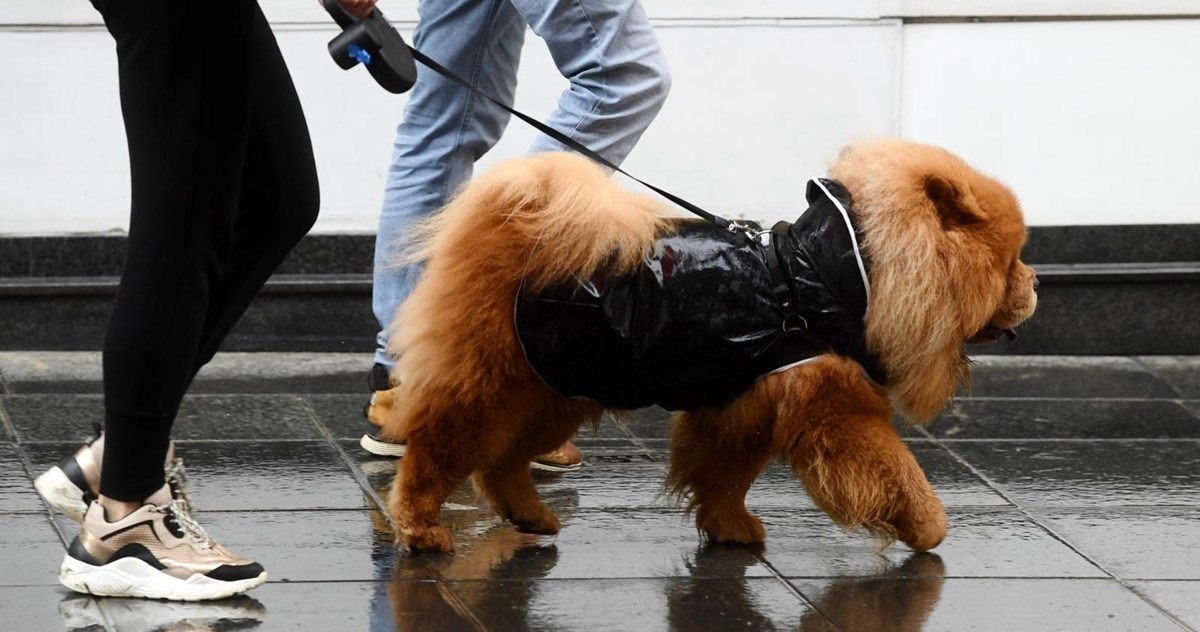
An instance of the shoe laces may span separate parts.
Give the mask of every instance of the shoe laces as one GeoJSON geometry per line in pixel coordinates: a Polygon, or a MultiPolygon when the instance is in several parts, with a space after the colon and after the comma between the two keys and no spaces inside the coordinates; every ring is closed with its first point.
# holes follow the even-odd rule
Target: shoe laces
{"type": "Polygon", "coordinates": [[[156,512],[165,514],[167,522],[172,522],[184,533],[203,548],[208,549],[212,547],[213,541],[203,528],[187,511],[185,504],[178,499],[174,499],[167,505],[155,506],[152,510],[156,512]]]}
{"type": "Polygon", "coordinates": [[[194,505],[191,500],[188,488],[188,476],[182,458],[176,457],[165,470],[166,481],[170,487],[173,498],[188,516],[194,513],[194,505]]]}

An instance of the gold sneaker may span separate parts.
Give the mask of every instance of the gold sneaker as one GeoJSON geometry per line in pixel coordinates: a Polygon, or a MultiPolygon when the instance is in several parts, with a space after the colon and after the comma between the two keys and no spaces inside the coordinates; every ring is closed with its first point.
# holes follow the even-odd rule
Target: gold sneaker
{"type": "MultiPolygon", "coordinates": [[[[90,503],[98,497],[104,446],[104,436],[97,428],[97,437],[36,478],[35,487],[48,504],[77,522],[81,522],[90,503]]],[[[187,489],[187,476],[182,459],[175,457],[173,440],[169,446],[164,468],[165,477],[176,499],[181,503],[188,514],[196,513],[187,489]]]]}
{"type": "Polygon", "coordinates": [[[61,566],[59,581],[73,591],[100,596],[133,597],[187,601],[219,599],[242,593],[265,582],[268,576],[261,565],[233,554],[210,538],[172,495],[170,485],[164,485],[131,514],[113,522],[108,521],[103,506],[93,501],[84,516],[79,534],[72,542],[61,566]]]}

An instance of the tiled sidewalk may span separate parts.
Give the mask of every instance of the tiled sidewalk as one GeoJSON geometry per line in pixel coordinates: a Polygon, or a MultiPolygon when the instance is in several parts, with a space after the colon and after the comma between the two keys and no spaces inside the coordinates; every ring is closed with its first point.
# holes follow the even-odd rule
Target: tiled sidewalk
{"type": "Polygon", "coordinates": [[[1200,358],[987,357],[979,361],[974,396],[961,399],[927,430],[908,432],[908,442],[949,509],[952,532],[934,554],[915,555],[899,544],[878,555],[868,536],[843,533],[812,505],[785,469],[773,465],[750,493],[750,505],[767,523],[768,543],[762,550],[703,545],[683,512],[659,499],[666,455],[666,415],[651,410],[626,424],[610,422],[578,439],[587,463],[579,473],[538,476],[540,488],[565,525],[558,537],[521,536],[480,508],[468,489],[458,491],[443,513],[455,530],[459,551],[453,556],[411,555],[394,551],[387,523],[375,508],[391,476],[393,461],[369,458],[358,447],[367,357],[332,354],[225,354],[205,371],[185,404],[174,433],[188,468],[201,523],[219,540],[265,564],[272,580],[246,597],[208,605],[99,599],[70,594],[56,583],[57,566],[76,526],[62,516],[47,513],[30,480],[86,438],[101,408],[97,355],[0,352],[0,627],[7,630],[642,630],[977,630],[1016,631],[1200,630],[1200,358]]]}

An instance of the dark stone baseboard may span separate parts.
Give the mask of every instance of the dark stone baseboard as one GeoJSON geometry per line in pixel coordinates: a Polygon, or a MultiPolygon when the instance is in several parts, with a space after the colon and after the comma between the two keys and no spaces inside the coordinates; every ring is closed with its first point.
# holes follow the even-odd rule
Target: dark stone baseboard
{"type": "MultiPolygon", "coordinates": [[[[1025,259],[1037,267],[1042,281],[1039,310],[1015,343],[996,343],[972,351],[995,354],[1200,354],[1200,224],[1147,226],[1073,226],[1032,228],[1025,259]]],[[[121,267],[125,237],[113,235],[87,236],[0,237],[0,350],[99,350],[121,267]]],[[[371,352],[377,327],[370,306],[370,277],[374,235],[313,235],[303,240],[254,302],[225,343],[224,349],[242,351],[326,351],[371,352]]]]}
{"type": "MultiPolygon", "coordinates": [[[[1031,264],[1083,264],[1191,262],[1200,261],[1200,223],[1171,225],[1078,226],[1031,226],[1024,257],[1031,264]]],[[[120,274],[125,241],[124,235],[78,235],[21,237],[0,235],[0,277],[55,277],[116,276],[120,274]]],[[[277,273],[284,275],[354,274],[369,273],[372,267],[375,236],[371,234],[347,234],[343,235],[311,235],[303,239],[281,266],[277,273]]]]}

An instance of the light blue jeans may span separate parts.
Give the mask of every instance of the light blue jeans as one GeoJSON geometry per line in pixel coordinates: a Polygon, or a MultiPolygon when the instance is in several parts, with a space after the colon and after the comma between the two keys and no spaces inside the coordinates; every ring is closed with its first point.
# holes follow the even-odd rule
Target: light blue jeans
{"type": "MultiPolygon", "coordinates": [[[[671,84],[666,62],[640,0],[421,0],[418,7],[419,19],[413,38],[413,46],[493,97],[510,104],[514,101],[518,66],[527,26],[546,42],[556,66],[569,83],[547,123],[618,165],[626,158],[663,105],[671,84]]],[[[395,360],[387,355],[388,328],[397,309],[413,289],[420,271],[418,266],[397,267],[394,262],[398,240],[412,222],[438,210],[471,175],[474,163],[497,143],[511,115],[421,65],[397,132],[386,187],[374,257],[373,309],[380,326],[374,362],[392,367],[395,360]]],[[[564,150],[561,144],[540,134],[529,151],[564,150]]]]}

